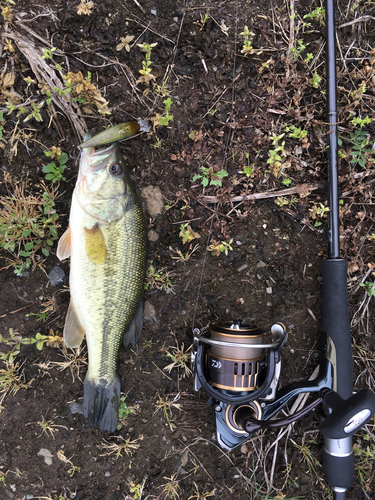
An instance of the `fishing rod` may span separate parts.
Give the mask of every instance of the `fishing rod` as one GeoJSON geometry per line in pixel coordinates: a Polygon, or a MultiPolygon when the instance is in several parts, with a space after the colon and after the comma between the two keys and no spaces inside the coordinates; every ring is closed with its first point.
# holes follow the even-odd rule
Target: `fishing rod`
{"type": "Polygon", "coordinates": [[[353,394],[353,368],[347,282],[348,262],[340,257],[340,234],[337,147],[338,143],[337,124],[335,14],[334,0],[326,0],[326,65],[327,73],[328,155],[327,159],[328,181],[328,258],[321,263],[322,288],[322,328],[320,338],[320,359],[319,372],[315,380],[294,382],[278,391],[278,385],[281,369],[281,353],[287,339],[287,328],[280,322],[272,326],[269,333],[240,321],[225,322],[211,327],[204,336],[198,329],[194,329],[194,343],[192,353],[192,366],[195,377],[195,390],[202,388],[209,394],[215,420],[217,440],[222,448],[231,450],[243,443],[257,430],[284,426],[296,421],[318,406],[320,414],[320,432],[324,438],[323,467],[326,480],[331,486],[336,500],[344,500],[348,489],[354,481],[354,455],[352,447],[352,435],[364,426],[375,414],[375,394],[368,388],[353,394]],[[302,393],[309,393],[317,396],[311,404],[291,415],[271,420],[290,399],[302,393]]]}

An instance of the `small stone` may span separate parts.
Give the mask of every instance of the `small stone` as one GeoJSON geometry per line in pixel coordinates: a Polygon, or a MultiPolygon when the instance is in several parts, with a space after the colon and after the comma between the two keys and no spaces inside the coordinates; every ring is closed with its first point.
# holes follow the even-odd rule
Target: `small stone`
{"type": "Polygon", "coordinates": [[[267,264],[262,261],[259,261],[257,265],[255,266],[258,268],[263,268],[267,266],[267,264]]]}
{"type": "Polygon", "coordinates": [[[4,491],[7,498],[11,499],[12,500],[15,498],[15,495],[10,491],[6,489],[4,491]]]}
{"type": "Polygon", "coordinates": [[[155,324],[157,321],[155,308],[149,300],[147,300],[144,305],[144,322],[146,323],[150,323],[155,324]]]}
{"type": "Polygon", "coordinates": [[[152,9],[150,10],[152,11],[150,11],[152,15],[156,16],[157,14],[156,10],[152,9]]]}
{"type": "Polygon", "coordinates": [[[267,287],[266,290],[267,295],[268,294],[272,294],[272,287],[267,287]]]}
{"type": "Polygon", "coordinates": [[[159,239],[159,235],[157,231],[150,229],[147,234],[149,242],[154,242],[158,240],[159,239]]]}
{"type": "Polygon", "coordinates": [[[141,192],[141,197],[145,200],[146,206],[147,211],[151,217],[160,216],[163,211],[164,205],[160,188],[157,186],[148,186],[143,188],[141,192]]]}
{"type": "Polygon", "coordinates": [[[52,465],[52,460],[53,456],[49,450],[48,449],[42,448],[38,453],[37,455],[43,457],[46,464],[48,465],[52,465]]]}
{"type": "Polygon", "coordinates": [[[83,414],[83,405],[74,401],[72,402],[71,402],[69,407],[72,414],[78,414],[76,413],[83,414]]]}
{"type": "Polygon", "coordinates": [[[174,22],[178,23],[179,21],[178,17],[175,17],[173,18],[174,22]]]}
{"type": "Polygon", "coordinates": [[[62,283],[65,276],[65,272],[59,266],[55,266],[48,275],[51,285],[55,287],[56,286],[60,283],[62,283]]]}
{"type": "Polygon", "coordinates": [[[244,443],[241,447],[241,453],[245,454],[246,456],[249,451],[249,449],[247,445],[245,444],[244,443]]]}
{"type": "Polygon", "coordinates": [[[106,476],[104,477],[110,477],[111,475],[112,474],[108,471],[106,471],[104,475],[106,476]]]}
{"type": "Polygon", "coordinates": [[[248,268],[247,264],[245,264],[241,266],[237,269],[238,274],[239,273],[243,271],[248,268]]]}

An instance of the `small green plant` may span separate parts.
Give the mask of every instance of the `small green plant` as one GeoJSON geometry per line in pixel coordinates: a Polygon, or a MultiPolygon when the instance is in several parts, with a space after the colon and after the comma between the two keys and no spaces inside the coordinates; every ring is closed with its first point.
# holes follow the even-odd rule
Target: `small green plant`
{"type": "Polygon", "coordinates": [[[176,338],[175,337],[176,346],[170,346],[166,352],[166,356],[167,356],[173,361],[163,369],[170,373],[174,368],[182,369],[186,376],[190,376],[192,373],[190,369],[187,364],[190,360],[190,354],[189,352],[192,346],[190,346],[186,351],[183,342],[180,347],[176,338]]]}
{"type": "Polygon", "coordinates": [[[120,443],[110,443],[104,440],[105,444],[100,446],[105,452],[100,456],[109,456],[115,454],[116,458],[122,458],[124,453],[130,458],[134,450],[139,449],[140,445],[139,441],[143,440],[143,434],[140,437],[132,441],[128,438],[126,439],[121,436],[113,436],[113,439],[118,439],[120,443]]]}
{"type": "Polygon", "coordinates": [[[118,416],[119,414],[119,422],[117,428],[119,430],[120,430],[126,419],[129,414],[131,414],[131,410],[127,407],[125,400],[126,398],[123,394],[120,398],[119,409],[118,416]]]}
{"type": "Polygon", "coordinates": [[[209,8],[205,13],[200,15],[200,21],[202,26],[201,26],[200,30],[202,30],[208,19],[210,18],[209,13],[209,8]]]}
{"type": "Polygon", "coordinates": [[[168,97],[167,99],[162,102],[165,106],[165,113],[164,115],[159,117],[158,120],[158,125],[164,126],[168,126],[170,121],[174,120],[173,119],[173,115],[169,114],[173,101],[168,97]]]}
{"type": "Polygon", "coordinates": [[[272,145],[274,146],[274,149],[269,150],[268,155],[269,153],[269,157],[266,163],[270,166],[272,174],[276,177],[278,177],[280,171],[282,166],[282,164],[285,159],[285,153],[284,148],[285,144],[285,140],[280,143],[279,145],[279,141],[283,138],[285,134],[283,133],[278,136],[274,135],[271,136],[272,145]]]}
{"type": "MultiPolygon", "coordinates": [[[[43,167],[42,171],[46,174],[45,176],[46,180],[50,180],[53,183],[63,180],[65,181],[66,179],[63,175],[64,171],[67,166],[66,164],[68,159],[68,155],[60,151],[59,155],[55,156],[58,162],[58,165],[54,162],[49,163],[43,167]]],[[[53,156],[53,151],[48,151],[44,153],[47,156],[53,156]]]]}
{"type": "Polygon", "coordinates": [[[169,477],[163,477],[163,479],[167,480],[167,483],[166,483],[162,485],[163,489],[163,490],[160,496],[165,495],[165,498],[168,498],[174,500],[178,499],[179,497],[180,486],[179,486],[177,478],[178,473],[177,472],[169,477]]]}
{"type": "Polygon", "coordinates": [[[58,458],[65,463],[70,465],[72,467],[67,471],[70,477],[73,477],[77,472],[79,473],[81,468],[73,464],[73,463],[71,460],[72,457],[69,459],[65,456],[63,451],[61,448],[57,453],[58,458]]]}
{"type": "Polygon", "coordinates": [[[303,129],[299,127],[298,128],[293,125],[289,125],[291,126],[285,126],[285,131],[288,132],[288,137],[296,139],[301,140],[305,139],[308,133],[308,131],[303,129]]]}
{"type": "Polygon", "coordinates": [[[228,242],[212,240],[212,243],[207,248],[208,251],[213,252],[214,256],[218,256],[222,253],[223,253],[227,256],[229,251],[232,251],[233,249],[231,245],[233,241],[233,239],[232,239],[228,242]]]}
{"type": "Polygon", "coordinates": [[[201,174],[197,174],[193,176],[192,182],[201,179],[201,184],[205,187],[212,185],[221,187],[223,179],[229,175],[224,169],[218,172],[214,172],[213,167],[204,167],[200,167],[201,174]]]}
{"type": "Polygon", "coordinates": [[[52,61],[53,56],[53,52],[56,51],[56,47],[54,47],[50,49],[44,48],[42,52],[43,52],[43,54],[42,58],[45,59],[51,59],[52,61]]]}
{"type": "Polygon", "coordinates": [[[41,321],[44,322],[48,319],[49,315],[48,312],[34,313],[31,312],[31,313],[26,314],[26,317],[34,317],[37,323],[41,321]]]}
{"type": "Polygon", "coordinates": [[[245,152],[245,156],[247,160],[247,165],[243,167],[243,170],[238,173],[245,174],[246,176],[247,177],[253,177],[254,175],[254,171],[253,166],[250,166],[250,156],[248,152],[245,152]]]}
{"type": "Polygon", "coordinates": [[[157,78],[152,74],[151,65],[151,57],[152,49],[157,46],[157,43],[148,44],[144,43],[142,44],[137,44],[140,49],[145,53],[145,60],[142,61],[142,69],[138,72],[142,75],[137,81],[137,83],[145,83],[149,87],[151,81],[155,80],[157,78]]]}
{"type": "Polygon", "coordinates": [[[0,344],[2,343],[12,348],[6,352],[0,352],[0,359],[6,361],[13,363],[15,357],[20,351],[21,345],[31,345],[36,344],[37,350],[42,350],[45,345],[49,346],[50,345],[57,346],[63,343],[63,338],[54,334],[53,330],[50,330],[50,335],[43,335],[38,332],[34,338],[22,337],[17,331],[16,333],[11,327],[9,330],[9,338],[5,338],[0,333],[0,344]]]}
{"type": "Polygon", "coordinates": [[[305,50],[309,44],[310,43],[306,43],[306,44],[301,40],[299,39],[297,43],[298,44],[297,47],[292,47],[291,50],[291,59],[292,61],[296,61],[301,55],[305,50]]]}
{"type": "Polygon", "coordinates": [[[315,10],[310,13],[303,16],[303,19],[314,20],[318,21],[322,26],[324,24],[325,14],[325,9],[324,9],[321,7],[317,7],[315,10]]]}
{"type": "Polygon", "coordinates": [[[166,291],[168,294],[173,290],[173,286],[169,277],[169,273],[164,271],[163,269],[157,270],[151,260],[148,270],[146,274],[146,281],[144,286],[146,291],[153,288],[166,291]]]}
{"type": "Polygon", "coordinates": [[[370,116],[366,116],[365,118],[358,117],[354,117],[351,121],[351,122],[354,126],[358,126],[361,128],[368,124],[372,124],[372,120],[370,116]]]}
{"type": "Polygon", "coordinates": [[[10,265],[15,267],[15,273],[20,276],[25,270],[30,268],[32,264],[36,266],[36,258],[39,253],[45,256],[48,256],[54,241],[58,239],[57,230],[58,227],[57,222],[58,215],[55,209],[55,191],[50,191],[46,188],[41,198],[37,198],[31,195],[25,195],[23,187],[14,186],[14,191],[11,196],[0,196],[0,249],[6,250],[13,256],[13,260],[10,265]]]}
{"type": "Polygon", "coordinates": [[[251,44],[252,40],[255,35],[254,33],[250,32],[247,26],[245,24],[244,31],[239,35],[244,38],[243,49],[242,47],[241,53],[243,53],[245,57],[249,55],[254,53],[254,50],[251,44]]]}
{"type": "Polygon", "coordinates": [[[2,15],[6,23],[11,23],[13,19],[14,15],[12,12],[12,7],[11,9],[10,5],[14,5],[16,3],[12,0],[6,0],[6,7],[2,7],[2,15]]]}
{"type": "Polygon", "coordinates": [[[315,70],[313,75],[311,79],[310,80],[310,84],[315,88],[319,88],[320,83],[322,79],[318,74],[316,70],[315,70]]]}
{"type": "Polygon", "coordinates": [[[171,419],[172,417],[172,409],[175,408],[182,411],[181,404],[176,403],[180,397],[179,393],[173,400],[169,400],[168,397],[162,398],[158,393],[158,399],[156,404],[156,408],[155,412],[162,408],[164,418],[165,418],[170,429],[173,433],[174,425],[171,419]]]}
{"type": "Polygon", "coordinates": [[[346,139],[352,146],[352,150],[349,154],[353,157],[350,163],[354,166],[358,164],[360,167],[365,168],[368,160],[366,155],[373,155],[375,151],[373,148],[369,149],[369,142],[370,138],[366,131],[361,128],[356,130],[352,133],[350,133],[350,139],[346,139]]]}
{"type": "Polygon", "coordinates": [[[360,283],[360,286],[363,287],[363,288],[369,297],[375,297],[375,282],[369,281],[364,282],[366,283],[360,283]]]}
{"type": "Polygon", "coordinates": [[[7,394],[10,393],[16,394],[19,389],[26,387],[19,373],[19,368],[18,364],[11,362],[5,361],[5,368],[0,369],[0,407],[3,402],[7,394]]]}
{"type": "Polygon", "coordinates": [[[192,229],[189,223],[185,223],[180,226],[180,231],[179,235],[182,239],[183,244],[189,243],[190,242],[201,237],[199,234],[192,229]]]}
{"type": "Polygon", "coordinates": [[[293,207],[298,201],[296,197],[294,196],[292,197],[277,197],[275,200],[275,204],[282,208],[282,207],[291,206],[293,207]]]}
{"type": "Polygon", "coordinates": [[[185,263],[189,260],[192,255],[199,247],[199,245],[195,245],[191,250],[188,250],[184,255],[181,250],[175,250],[171,247],[169,247],[169,251],[170,250],[177,255],[176,256],[172,256],[172,259],[178,261],[185,263]]]}
{"type": "Polygon", "coordinates": [[[329,207],[326,206],[321,202],[317,204],[313,202],[313,206],[309,211],[311,212],[311,216],[314,221],[315,219],[314,226],[318,227],[322,225],[322,219],[326,218],[329,211],[329,207]]]}
{"type": "Polygon", "coordinates": [[[306,58],[305,56],[304,62],[307,64],[309,64],[312,59],[313,61],[314,55],[313,57],[313,53],[307,53],[306,58]]]}
{"type": "Polygon", "coordinates": [[[51,420],[45,420],[44,416],[42,416],[42,420],[37,422],[37,423],[42,429],[42,431],[38,438],[42,436],[45,432],[48,436],[48,433],[54,440],[55,438],[55,434],[59,429],[57,428],[63,428],[67,430],[66,426],[54,424],[55,423],[51,420]]]}
{"type": "Polygon", "coordinates": [[[291,183],[292,182],[290,178],[286,178],[282,181],[282,185],[283,184],[287,187],[289,187],[291,183]]]}

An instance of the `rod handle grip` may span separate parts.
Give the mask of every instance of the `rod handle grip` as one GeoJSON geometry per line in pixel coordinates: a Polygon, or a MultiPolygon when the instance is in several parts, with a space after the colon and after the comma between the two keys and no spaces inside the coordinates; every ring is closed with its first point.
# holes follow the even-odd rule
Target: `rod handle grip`
{"type": "Polygon", "coordinates": [[[322,288],[322,330],[329,338],[333,345],[330,360],[333,364],[334,378],[334,385],[333,389],[344,399],[351,397],[353,389],[353,368],[351,338],[349,311],[347,288],[347,271],[348,265],[346,260],[342,259],[328,259],[321,262],[322,288]]]}

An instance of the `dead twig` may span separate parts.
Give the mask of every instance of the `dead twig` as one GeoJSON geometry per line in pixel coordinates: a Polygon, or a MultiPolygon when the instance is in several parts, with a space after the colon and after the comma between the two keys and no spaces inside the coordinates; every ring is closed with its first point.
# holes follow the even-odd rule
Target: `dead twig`
{"type": "MultiPolygon", "coordinates": [[[[257,200],[262,199],[273,198],[281,196],[286,196],[296,194],[300,195],[301,197],[305,197],[309,195],[311,191],[324,187],[324,183],[320,182],[313,183],[301,184],[291,188],[288,188],[277,191],[267,191],[259,193],[254,193],[242,196],[236,196],[227,201],[234,202],[257,200]]],[[[197,201],[202,201],[213,204],[218,202],[220,198],[216,196],[201,196],[197,201]]]]}
{"type": "Polygon", "coordinates": [[[359,22],[365,22],[371,20],[375,20],[375,17],[374,17],[370,15],[365,15],[351,21],[338,26],[339,29],[355,24],[359,22]]]}

